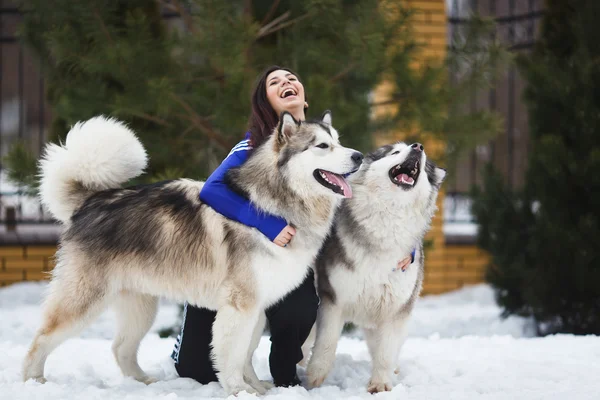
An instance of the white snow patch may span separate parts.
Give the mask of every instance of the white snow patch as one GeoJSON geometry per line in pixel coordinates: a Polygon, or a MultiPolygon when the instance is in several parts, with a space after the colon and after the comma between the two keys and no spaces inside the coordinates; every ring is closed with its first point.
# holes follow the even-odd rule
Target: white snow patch
{"type": "MultiPolygon", "coordinates": [[[[494,304],[492,290],[484,284],[442,295],[424,297],[418,303],[411,325],[411,335],[404,346],[399,359],[400,374],[395,377],[393,391],[372,396],[365,390],[370,374],[371,364],[365,343],[358,336],[341,338],[334,370],[321,388],[308,390],[303,387],[273,389],[264,397],[274,400],[321,399],[396,399],[417,400],[528,399],[597,399],[600,392],[600,338],[595,336],[556,335],[543,338],[532,338],[528,321],[520,318],[499,319],[500,309],[494,304]]],[[[172,303],[162,302],[156,323],[142,343],[139,354],[141,366],[152,376],[160,378],[160,382],[147,386],[122,376],[114,360],[110,349],[114,325],[113,312],[107,312],[79,336],[64,343],[49,357],[46,367],[47,384],[20,381],[21,363],[40,320],[41,312],[39,306],[46,283],[22,283],[0,289],[0,399],[47,400],[113,399],[142,400],[210,399],[227,397],[219,384],[200,385],[194,380],[178,378],[169,356],[175,339],[162,339],[154,332],[177,321],[178,307],[172,303]]],[[[268,337],[263,337],[254,359],[259,378],[270,379],[268,357],[270,345],[268,337]]],[[[239,399],[256,398],[241,393],[239,399]]],[[[304,379],[304,370],[300,369],[299,376],[304,379]]]]}

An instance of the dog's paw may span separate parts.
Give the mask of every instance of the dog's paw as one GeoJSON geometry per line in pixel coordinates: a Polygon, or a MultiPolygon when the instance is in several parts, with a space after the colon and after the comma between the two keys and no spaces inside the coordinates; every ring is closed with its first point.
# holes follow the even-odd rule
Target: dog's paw
{"type": "Polygon", "coordinates": [[[265,393],[266,393],[266,389],[264,393],[261,393],[256,389],[250,385],[245,383],[242,384],[234,385],[226,387],[225,389],[228,394],[236,396],[240,393],[245,391],[249,394],[261,395],[265,393]]]}
{"type": "Polygon", "coordinates": [[[152,383],[156,383],[160,380],[159,379],[150,377],[151,376],[147,376],[137,379],[135,379],[147,385],[154,384],[152,383]]]}
{"type": "Polygon", "coordinates": [[[333,362],[329,363],[321,359],[311,358],[307,370],[307,379],[309,387],[313,388],[321,386],[330,372],[333,362]]]}
{"type": "Polygon", "coordinates": [[[386,391],[391,391],[392,389],[392,385],[387,382],[382,382],[370,381],[368,387],[368,392],[372,394],[373,394],[386,391]]]}
{"type": "Polygon", "coordinates": [[[32,381],[42,384],[45,384],[47,381],[48,380],[44,377],[42,376],[39,376],[35,377],[25,377],[24,376],[23,381],[33,380],[32,381]]]}
{"type": "Polygon", "coordinates": [[[255,390],[257,394],[261,395],[265,395],[269,389],[273,388],[275,386],[269,382],[265,381],[255,381],[257,382],[252,382],[248,384],[255,390]]]}
{"type": "Polygon", "coordinates": [[[313,388],[320,387],[323,383],[326,378],[326,375],[314,375],[310,374],[307,376],[308,380],[308,384],[310,388],[313,388]]]}
{"type": "Polygon", "coordinates": [[[261,384],[265,387],[267,391],[274,388],[275,386],[272,382],[263,380],[260,380],[261,384]]]}

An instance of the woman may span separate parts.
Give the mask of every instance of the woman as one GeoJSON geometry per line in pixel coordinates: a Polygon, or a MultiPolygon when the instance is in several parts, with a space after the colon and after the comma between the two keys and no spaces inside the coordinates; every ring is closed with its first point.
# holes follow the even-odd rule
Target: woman
{"type": "MultiPolygon", "coordinates": [[[[296,231],[283,219],[256,209],[247,199],[232,191],[225,182],[225,173],[231,168],[239,166],[247,159],[253,148],[260,146],[270,135],[278,123],[278,116],[284,111],[290,112],[296,120],[305,120],[305,112],[308,107],[305,97],[304,88],[297,75],[291,70],[277,66],[271,66],[260,75],[252,95],[252,113],[249,119],[249,129],[244,140],[237,144],[222,163],[207,180],[200,194],[201,200],[226,217],[257,229],[277,245],[285,247],[292,239],[296,231]]],[[[279,302],[266,310],[271,336],[270,370],[276,386],[292,386],[301,384],[296,371],[296,365],[303,357],[301,347],[308,336],[316,318],[319,301],[315,289],[313,273],[311,269],[304,282],[279,302]]],[[[210,344],[212,340],[212,326],[217,312],[185,304],[183,325],[172,355],[179,376],[192,378],[204,384],[217,380],[210,356],[210,344]]],[[[398,264],[403,269],[412,261],[410,256],[398,264]]]]}

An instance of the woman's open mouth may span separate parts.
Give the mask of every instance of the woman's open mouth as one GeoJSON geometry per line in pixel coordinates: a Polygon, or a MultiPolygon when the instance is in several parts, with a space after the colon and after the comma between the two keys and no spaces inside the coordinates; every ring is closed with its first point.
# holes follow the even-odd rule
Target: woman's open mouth
{"type": "Polygon", "coordinates": [[[292,88],[288,88],[283,91],[280,97],[283,98],[291,97],[293,96],[297,96],[297,92],[293,89],[292,88]]]}

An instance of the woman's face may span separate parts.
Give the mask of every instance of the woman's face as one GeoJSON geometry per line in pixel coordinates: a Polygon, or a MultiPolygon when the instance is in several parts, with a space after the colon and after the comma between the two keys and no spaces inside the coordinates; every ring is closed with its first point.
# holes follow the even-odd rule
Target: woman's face
{"type": "Polygon", "coordinates": [[[266,95],[269,102],[278,116],[284,111],[291,112],[296,118],[300,118],[297,114],[301,113],[303,120],[305,103],[305,95],[303,86],[295,75],[285,70],[275,70],[268,75],[266,79],[266,95]]]}

